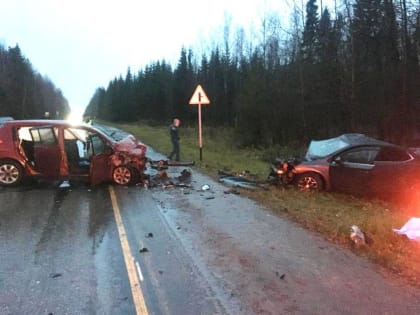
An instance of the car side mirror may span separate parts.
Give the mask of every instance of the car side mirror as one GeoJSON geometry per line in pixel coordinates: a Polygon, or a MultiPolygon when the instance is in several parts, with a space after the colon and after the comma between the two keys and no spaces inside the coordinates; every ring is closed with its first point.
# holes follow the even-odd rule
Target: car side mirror
{"type": "Polygon", "coordinates": [[[337,165],[341,165],[342,164],[342,160],[340,156],[335,157],[332,161],[333,163],[333,164],[337,165]]]}

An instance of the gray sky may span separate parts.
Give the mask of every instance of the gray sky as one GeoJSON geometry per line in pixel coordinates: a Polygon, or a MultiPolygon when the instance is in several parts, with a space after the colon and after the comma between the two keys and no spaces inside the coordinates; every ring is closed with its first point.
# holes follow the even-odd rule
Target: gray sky
{"type": "Polygon", "coordinates": [[[71,107],[82,109],[87,105],[96,88],[101,86],[106,87],[111,79],[125,73],[130,66],[134,73],[153,61],[165,59],[170,62],[177,62],[182,47],[203,46],[209,43],[209,36],[214,33],[223,26],[225,14],[232,15],[234,25],[242,25],[247,30],[253,25],[258,24],[265,12],[284,12],[292,1],[280,0],[123,0],[0,0],[0,42],[7,47],[19,44],[24,55],[30,60],[37,71],[51,79],[68,100],[71,107]]]}

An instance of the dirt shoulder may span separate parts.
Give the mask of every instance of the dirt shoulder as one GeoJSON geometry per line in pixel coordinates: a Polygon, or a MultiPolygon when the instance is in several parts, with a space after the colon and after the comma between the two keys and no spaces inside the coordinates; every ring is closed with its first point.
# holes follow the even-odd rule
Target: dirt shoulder
{"type": "MultiPolygon", "coordinates": [[[[209,177],[193,170],[193,189],[178,189],[165,190],[155,189],[154,196],[161,205],[163,215],[199,267],[205,270],[213,280],[214,285],[234,302],[240,305],[242,314],[281,314],[285,313],[308,314],[381,314],[420,313],[420,295],[414,287],[401,283],[398,278],[385,272],[364,258],[360,257],[325,240],[311,231],[307,231],[296,224],[275,214],[268,209],[241,195],[229,193],[230,187],[221,184],[209,177]],[[205,184],[209,184],[210,190],[205,191],[199,190],[205,184]]],[[[173,169],[173,175],[177,174],[181,169],[173,169]]]]}

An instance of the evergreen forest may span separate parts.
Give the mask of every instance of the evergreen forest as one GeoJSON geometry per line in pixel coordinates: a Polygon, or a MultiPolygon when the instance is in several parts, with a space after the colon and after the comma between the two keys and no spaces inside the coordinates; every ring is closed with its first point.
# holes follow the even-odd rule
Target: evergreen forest
{"type": "Polygon", "coordinates": [[[67,100],[63,96],[61,91],[47,78],[39,74],[33,67],[28,59],[24,57],[18,45],[12,48],[5,49],[0,43],[0,116],[9,116],[15,119],[48,118],[54,119],[66,117],[70,110],[67,100]]]}
{"type": "Polygon", "coordinates": [[[202,85],[213,104],[203,107],[203,123],[207,125],[233,127],[239,144],[245,146],[267,146],[293,141],[330,137],[349,132],[360,132],[401,144],[410,140],[417,129],[420,105],[420,2],[416,0],[338,0],[328,7],[320,1],[310,0],[305,3],[296,0],[288,28],[283,27],[279,16],[266,14],[257,30],[250,35],[241,26],[233,29],[228,17],[223,27],[221,40],[216,42],[211,49],[199,55],[191,48],[182,47],[177,64],[173,65],[164,60],[153,62],[134,74],[129,68],[126,74],[113,79],[106,88],[101,87],[96,90],[86,110],[87,115],[111,121],[148,121],[168,123],[175,115],[188,125],[197,122],[197,108],[189,105],[188,101],[198,83],[202,85]]]}

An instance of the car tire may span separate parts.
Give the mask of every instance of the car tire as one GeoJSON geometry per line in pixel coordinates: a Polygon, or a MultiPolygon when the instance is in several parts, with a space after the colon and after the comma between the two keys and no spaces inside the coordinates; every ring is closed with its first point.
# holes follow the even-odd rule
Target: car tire
{"type": "Polygon", "coordinates": [[[5,186],[15,186],[21,183],[23,179],[24,175],[24,170],[22,166],[18,162],[11,160],[1,160],[0,163],[0,185],[5,186]]]}
{"type": "Polygon", "coordinates": [[[128,166],[119,166],[114,169],[112,174],[112,178],[115,183],[119,185],[130,185],[136,182],[137,178],[137,173],[135,169],[128,166]]]}
{"type": "Polygon", "coordinates": [[[318,174],[314,172],[307,172],[309,173],[304,173],[296,175],[295,184],[298,189],[302,191],[320,191],[324,190],[324,183],[322,177],[318,174]]]}

